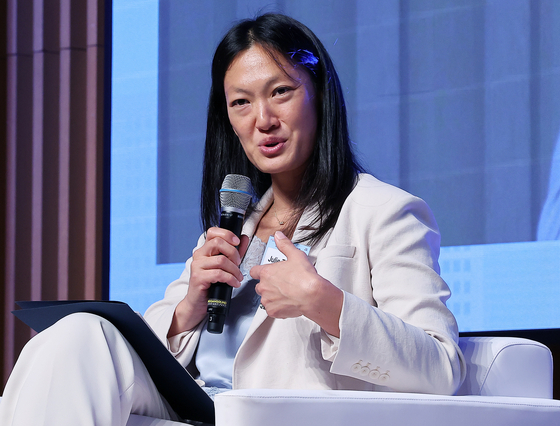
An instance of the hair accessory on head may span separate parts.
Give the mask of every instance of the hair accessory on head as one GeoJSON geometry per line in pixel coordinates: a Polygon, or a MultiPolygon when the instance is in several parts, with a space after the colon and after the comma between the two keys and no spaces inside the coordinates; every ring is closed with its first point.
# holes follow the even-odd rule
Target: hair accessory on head
{"type": "Polygon", "coordinates": [[[314,68],[315,68],[319,61],[317,57],[311,52],[307,50],[303,49],[299,49],[290,53],[290,58],[298,63],[307,67],[314,72],[314,68]]]}

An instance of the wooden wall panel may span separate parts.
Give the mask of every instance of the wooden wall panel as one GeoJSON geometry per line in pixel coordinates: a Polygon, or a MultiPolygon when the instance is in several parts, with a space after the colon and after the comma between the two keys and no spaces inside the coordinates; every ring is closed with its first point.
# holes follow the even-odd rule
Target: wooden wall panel
{"type": "Polygon", "coordinates": [[[0,193],[5,201],[2,259],[3,284],[1,301],[3,374],[4,384],[22,347],[32,335],[30,330],[14,318],[11,313],[17,300],[37,300],[100,299],[102,295],[103,129],[104,80],[104,0],[38,0],[28,1],[8,0],[2,19],[6,24],[2,71],[6,79],[3,115],[6,119],[6,128],[2,130],[4,152],[1,158],[6,185],[0,193]]]}

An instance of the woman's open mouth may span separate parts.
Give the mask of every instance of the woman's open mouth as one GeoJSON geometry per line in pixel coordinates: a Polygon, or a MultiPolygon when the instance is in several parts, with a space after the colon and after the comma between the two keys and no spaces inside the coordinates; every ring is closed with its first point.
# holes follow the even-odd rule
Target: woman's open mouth
{"type": "Polygon", "coordinates": [[[258,146],[260,150],[263,154],[268,156],[275,155],[281,152],[285,144],[284,140],[277,139],[279,140],[268,140],[258,146]]]}

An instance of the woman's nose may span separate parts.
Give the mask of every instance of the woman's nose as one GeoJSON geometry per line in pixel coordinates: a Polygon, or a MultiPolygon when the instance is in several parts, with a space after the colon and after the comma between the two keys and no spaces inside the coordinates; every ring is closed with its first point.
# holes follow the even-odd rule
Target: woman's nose
{"type": "Polygon", "coordinates": [[[263,131],[268,131],[275,128],[279,125],[279,120],[277,115],[275,112],[273,107],[266,102],[262,102],[257,106],[256,117],[256,122],[255,124],[258,130],[263,131]]]}

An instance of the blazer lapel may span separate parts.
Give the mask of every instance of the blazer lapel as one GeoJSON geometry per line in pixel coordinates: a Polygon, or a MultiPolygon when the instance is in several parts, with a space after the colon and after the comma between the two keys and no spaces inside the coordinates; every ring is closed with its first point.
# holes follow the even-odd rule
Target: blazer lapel
{"type": "MultiPolygon", "coordinates": [[[[317,207],[313,208],[309,208],[305,210],[297,224],[296,230],[292,239],[293,241],[297,241],[301,240],[313,232],[309,230],[301,229],[310,225],[317,214],[317,207]]],[[[319,241],[312,245],[308,257],[312,264],[315,265],[317,258],[318,253],[324,248],[328,240],[332,230],[329,230],[326,235],[322,237],[319,241]]],[[[309,241],[302,244],[309,245],[309,241]]]]}
{"type": "Polygon", "coordinates": [[[256,205],[252,213],[246,219],[243,225],[242,232],[243,235],[247,235],[251,239],[252,239],[260,221],[262,217],[265,213],[270,207],[273,201],[273,197],[272,188],[269,188],[265,193],[261,199],[256,205]]]}

